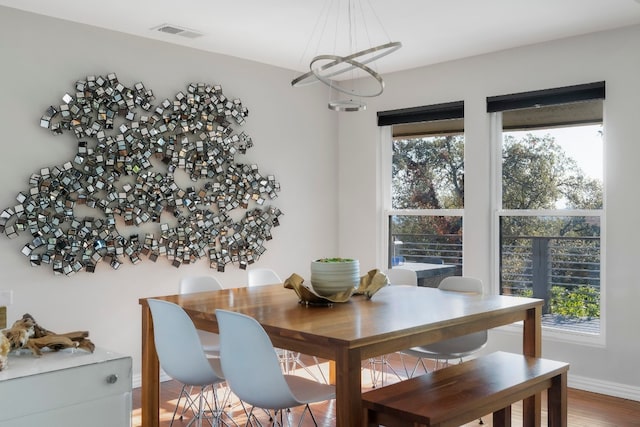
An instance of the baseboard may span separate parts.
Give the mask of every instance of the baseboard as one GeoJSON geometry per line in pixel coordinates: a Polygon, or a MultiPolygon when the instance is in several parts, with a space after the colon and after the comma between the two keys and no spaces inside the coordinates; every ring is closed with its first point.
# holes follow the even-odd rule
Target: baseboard
{"type": "Polygon", "coordinates": [[[577,376],[569,374],[568,379],[568,387],[581,390],[607,395],[636,401],[640,401],[640,387],[606,381],[585,377],[577,376]]]}
{"type": "MultiPolygon", "coordinates": [[[[141,385],[141,374],[137,374],[132,376],[132,386],[135,390],[135,388],[139,388],[141,385]]],[[[160,374],[160,382],[170,381],[172,379],[168,375],[161,371],[160,374]]]]}

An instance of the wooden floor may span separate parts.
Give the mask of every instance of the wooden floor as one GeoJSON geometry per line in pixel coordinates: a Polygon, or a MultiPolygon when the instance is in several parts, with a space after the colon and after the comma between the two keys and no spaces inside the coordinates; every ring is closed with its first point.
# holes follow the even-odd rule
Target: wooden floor
{"type": "MultiPolygon", "coordinates": [[[[568,398],[568,427],[627,427],[640,426],[640,402],[612,397],[573,389],[569,389],[568,398]]],[[[179,383],[171,381],[161,383],[160,416],[160,427],[169,426],[181,387],[179,383]]],[[[335,425],[335,407],[332,401],[312,405],[313,413],[320,427],[329,427],[335,425]]],[[[133,400],[132,427],[141,427],[140,406],[140,389],[133,389],[133,400]]],[[[236,403],[226,409],[238,425],[244,426],[246,419],[242,408],[236,403]]],[[[363,364],[363,391],[371,388],[371,376],[367,364],[363,364]]],[[[515,404],[513,408],[513,426],[518,427],[522,425],[521,418],[521,404],[515,404]]],[[[295,408],[285,415],[291,420],[290,425],[296,426],[303,409],[295,408]]],[[[405,376],[401,361],[397,356],[393,355],[389,359],[393,368],[403,377],[405,376]]],[[[172,424],[176,427],[183,427],[187,425],[190,419],[187,414],[182,421],[178,419],[172,424]]],[[[262,411],[257,411],[259,419],[264,426],[269,425],[267,415],[262,411]]],[[[543,395],[543,402],[542,425],[546,425],[546,397],[543,395]]],[[[384,379],[389,383],[400,380],[390,372],[384,379]]],[[[313,422],[307,413],[302,426],[313,426],[313,422]]],[[[483,417],[484,426],[491,427],[492,423],[491,416],[483,417]]],[[[477,422],[465,424],[465,427],[475,427],[481,425],[477,422]]],[[[310,371],[320,377],[319,371],[309,365],[310,371]]],[[[234,425],[227,418],[227,425],[234,425]]],[[[322,366],[326,374],[326,364],[322,366]]],[[[301,370],[304,375],[308,374],[301,370]]],[[[412,366],[409,361],[407,365],[412,366]]]]}

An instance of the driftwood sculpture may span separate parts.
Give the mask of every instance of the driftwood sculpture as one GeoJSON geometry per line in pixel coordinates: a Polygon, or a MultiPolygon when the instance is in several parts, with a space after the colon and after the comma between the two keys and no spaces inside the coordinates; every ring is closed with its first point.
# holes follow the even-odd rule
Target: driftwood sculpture
{"type": "Polygon", "coordinates": [[[10,343],[9,341],[4,334],[0,334],[0,371],[1,371],[6,368],[6,367],[8,363],[8,354],[10,350],[10,343]]]}
{"type": "Polygon", "coordinates": [[[2,337],[0,340],[0,371],[7,366],[7,356],[8,352],[25,348],[30,350],[36,356],[42,356],[42,349],[47,348],[53,351],[57,351],[68,348],[79,348],[89,352],[93,352],[96,346],[88,339],[89,331],[77,331],[59,334],[50,331],[40,326],[30,314],[24,314],[22,318],[14,322],[11,328],[2,331],[2,337]]]}

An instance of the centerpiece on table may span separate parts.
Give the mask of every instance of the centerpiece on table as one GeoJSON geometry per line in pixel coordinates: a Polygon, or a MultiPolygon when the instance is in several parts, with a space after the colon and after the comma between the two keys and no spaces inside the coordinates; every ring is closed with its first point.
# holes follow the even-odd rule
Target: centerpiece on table
{"type": "Polygon", "coordinates": [[[360,278],[359,260],[345,258],[323,258],[311,262],[311,285],[306,285],[302,277],[294,273],[284,281],[284,287],[295,291],[299,298],[299,302],[309,305],[319,305],[330,306],[337,302],[347,302],[353,294],[364,295],[368,300],[379,290],[389,284],[388,278],[377,269],[371,270],[360,278]]]}
{"type": "Polygon", "coordinates": [[[311,275],[310,279],[313,289],[318,295],[325,296],[331,296],[348,291],[352,291],[359,286],[360,280],[360,269],[358,260],[347,258],[322,258],[311,262],[311,275]]]}

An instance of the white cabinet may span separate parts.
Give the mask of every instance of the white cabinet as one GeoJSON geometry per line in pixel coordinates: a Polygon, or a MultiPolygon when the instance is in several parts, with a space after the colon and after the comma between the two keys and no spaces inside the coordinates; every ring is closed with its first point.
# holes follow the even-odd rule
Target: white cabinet
{"type": "Polygon", "coordinates": [[[6,369],[0,372],[0,427],[30,427],[41,425],[52,427],[131,427],[132,362],[130,357],[96,348],[93,354],[80,350],[64,350],[57,352],[47,352],[38,358],[27,352],[9,356],[9,363],[6,369]]]}

